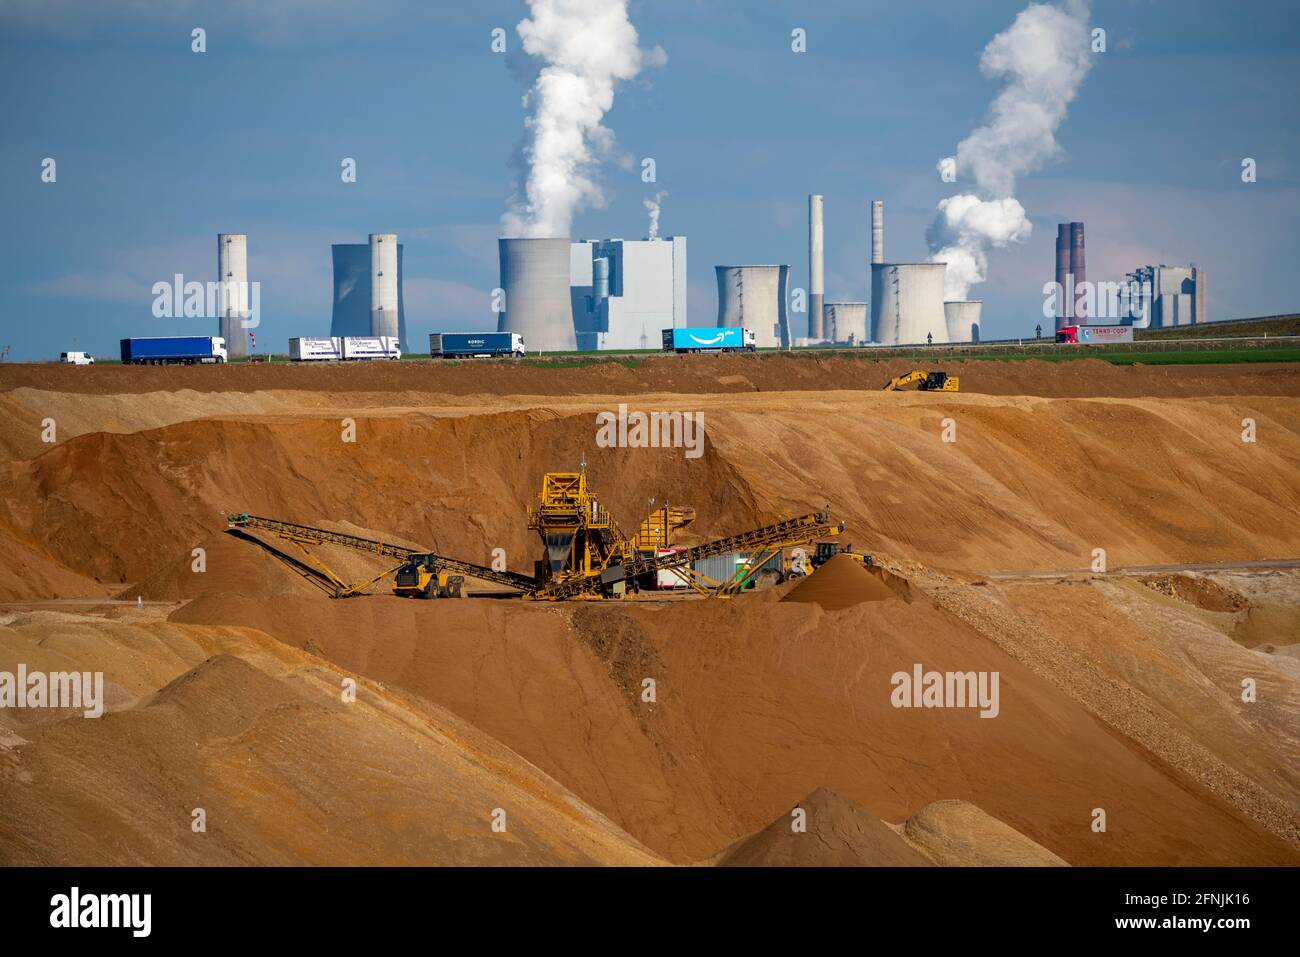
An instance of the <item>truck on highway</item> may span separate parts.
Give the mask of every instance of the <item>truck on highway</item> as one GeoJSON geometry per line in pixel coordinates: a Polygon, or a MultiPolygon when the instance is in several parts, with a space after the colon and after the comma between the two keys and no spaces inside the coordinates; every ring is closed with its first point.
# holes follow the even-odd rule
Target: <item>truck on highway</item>
{"type": "Polygon", "coordinates": [[[71,352],[61,352],[59,362],[64,364],[85,365],[95,364],[94,356],[89,356],[86,352],[73,351],[71,352]]]}
{"type": "Polygon", "coordinates": [[[317,338],[298,337],[289,339],[289,356],[292,361],[338,361],[343,359],[341,338],[337,337],[317,338]]]}
{"type": "Polygon", "coordinates": [[[341,351],[343,360],[371,360],[382,359],[401,360],[400,340],[396,337],[367,336],[369,337],[341,337],[341,351]]]}
{"type": "Polygon", "coordinates": [[[1132,325],[1067,325],[1056,331],[1056,343],[1087,344],[1122,343],[1134,342],[1132,325]]]}
{"type": "Polygon", "coordinates": [[[756,335],[752,330],[738,327],[688,327],[662,330],[663,351],[682,353],[756,351],[756,335]]]}
{"type": "Polygon", "coordinates": [[[191,364],[224,363],[229,359],[224,338],[205,336],[174,336],[170,337],[149,337],[120,339],[121,360],[123,364],[191,364]]]}
{"type": "Polygon", "coordinates": [[[436,333],[429,336],[430,353],[432,357],[461,357],[486,358],[503,356],[522,357],[527,354],[524,339],[520,334],[508,332],[490,333],[436,333]]]}

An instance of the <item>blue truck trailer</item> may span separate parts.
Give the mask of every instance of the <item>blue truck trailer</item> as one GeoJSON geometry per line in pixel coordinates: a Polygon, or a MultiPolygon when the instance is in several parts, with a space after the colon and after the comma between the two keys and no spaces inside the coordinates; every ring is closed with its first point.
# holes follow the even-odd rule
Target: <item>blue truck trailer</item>
{"type": "Polygon", "coordinates": [[[505,332],[495,333],[474,333],[462,334],[454,333],[430,334],[430,355],[435,358],[442,357],[472,357],[523,356],[527,354],[523,337],[517,333],[505,332]]]}
{"type": "Polygon", "coordinates": [[[682,353],[756,351],[756,334],[751,330],[739,327],[688,327],[662,330],[663,351],[682,353]]]}
{"type": "Polygon", "coordinates": [[[228,357],[224,338],[203,336],[178,336],[174,337],[149,337],[120,339],[121,358],[122,364],[176,364],[225,363],[228,357]]]}

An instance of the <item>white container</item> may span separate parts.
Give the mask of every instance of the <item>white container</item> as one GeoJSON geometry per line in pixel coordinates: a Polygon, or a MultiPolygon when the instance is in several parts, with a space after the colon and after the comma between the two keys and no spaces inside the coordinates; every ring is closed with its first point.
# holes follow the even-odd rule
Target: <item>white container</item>
{"type": "Polygon", "coordinates": [[[294,361],[337,361],[343,358],[341,339],[337,337],[329,338],[312,338],[301,337],[289,339],[289,351],[290,359],[294,361]]]}
{"type": "MultiPolygon", "coordinates": [[[[686,581],[672,570],[658,570],[656,574],[656,589],[662,590],[677,589],[684,589],[689,587],[686,581]]],[[[680,552],[685,549],[669,548],[656,550],[656,557],[669,556],[680,552]]]]}
{"type": "Polygon", "coordinates": [[[374,336],[370,337],[342,337],[342,352],[344,360],[401,359],[401,352],[398,338],[387,336],[374,336]]]}

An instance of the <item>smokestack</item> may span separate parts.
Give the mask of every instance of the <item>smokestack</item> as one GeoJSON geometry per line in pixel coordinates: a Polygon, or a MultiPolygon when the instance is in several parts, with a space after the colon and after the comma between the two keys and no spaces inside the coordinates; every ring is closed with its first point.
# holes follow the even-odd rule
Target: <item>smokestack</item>
{"type": "Polygon", "coordinates": [[[811,339],[824,340],[824,264],[823,260],[824,242],[823,213],[823,195],[811,194],[809,198],[809,261],[810,279],[808,325],[808,334],[811,339]]]}
{"type": "Polygon", "coordinates": [[[370,332],[371,336],[384,336],[395,337],[399,336],[398,309],[398,246],[396,234],[370,234],[369,238],[371,258],[371,314],[370,332]]]}
{"type": "Polygon", "coordinates": [[[249,315],[247,261],[247,238],[245,234],[218,234],[218,310],[219,324],[218,335],[224,338],[229,358],[247,356],[247,334],[243,322],[249,315]]]}
{"type": "Polygon", "coordinates": [[[884,264],[883,229],[883,201],[875,200],[871,205],[872,255],[871,264],[884,264]]]}
{"type": "Polygon", "coordinates": [[[1070,231],[1069,224],[1058,224],[1058,232],[1056,242],[1056,257],[1055,280],[1060,291],[1056,311],[1056,327],[1058,331],[1064,326],[1069,324],[1068,318],[1072,310],[1067,310],[1066,297],[1068,293],[1068,275],[1070,271],[1070,231]]]}
{"type": "Polygon", "coordinates": [[[1074,313],[1077,323],[1084,324],[1087,320],[1086,304],[1082,303],[1082,292],[1086,279],[1086,270],[1084,222],[1073,222],[1069,225],[1070,246],[1069,265],[1075,287],[1075,304],[1074,313]]]}

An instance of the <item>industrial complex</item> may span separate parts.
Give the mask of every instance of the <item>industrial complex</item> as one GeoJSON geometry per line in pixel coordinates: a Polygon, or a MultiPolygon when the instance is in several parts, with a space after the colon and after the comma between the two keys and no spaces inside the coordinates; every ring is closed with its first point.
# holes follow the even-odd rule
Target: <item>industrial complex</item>
{"type": "MultiPolygon", "coordinates": [[[[1279,261],[1276,237],[1226,235],[1225,184],[1185,185],[1237,172],[1185,133],[1209,97],[1150,114],[1166,135],[1138,138],[1147,167],[1130,172],[1113,102],[1088,108],[1081,129],[1061,126],[1089,68],[1160,79],[1180,66],[1127,55],[1125,11],[1104,10],[1115,53],[1097,55],[1088,0],[1031,0],[977,61],[998,95],[969,136],[951,139],[943,121],[973,114],[976,60],[953,66],[973,27],[1002,15],[955,1],[937,42],[930,4],[887,25],[922,41],[878,58],[880,16],[860,4],[790,5],[521,0],[517,36],[492,28],[510,5],[446,14],[445,4],[382,4],[314,18],[281,67],[274,36],[302,18],[240,3],[210,14],[212,57],[186,53],[178,20],[130,21],[119,60],[63,29],[50,64],[135,97],[120,111],[154,136],[109,136],[61,78],[20,92],[14,140],[28,153],[26,186],[9,187],[50,252],[15,237],[13,327],[67,338],[59,362],[0,363],[0,865],[58,868],[12,881],[14,919],[44,934],[58,925],[59,895],[98,901],[68,923],[99,930],[140,888],[161,940],[193,934],[208,911],[247,938],[277,925],[299,950],[307,939],[483,924],[415,867],[494,866],[654,867],[656,885],[725,867],[899,867],[875,878],[885,929],[925,939],[934,921],[1047,943],[1130,918],[1271,921],[1258,875],[1300,864],[1300,315],[1259,316],[1208,329],[1206,270],[1237,308],[1281,309],[1274,287],[1240,290],[1279,261]],[[534,66],[512,187],[504,179],[503,95],[534,66]],[[294,883],[364,886],[358,898],[245,886],[247,866],[294,867],[294,883]],[[250,116],[246,150],[191,120],[216,93],[226,116],[250,116]],[[614,111],[615,92],[650,68],[698,72],[614,111]],[[1059,178],[1020,188],[1071,144],[1091,136],[1082,162],[1059,178]],[[1187,894],[1238,901],[1154,906],[1130,897],[1187,894]],[[672,51],[641,43],[628,13],[642,13],[672,51]],[[62,163],[62,186],[33,174],[47,151],[62,163]],[[1172,189],[1159,176],[1169,157],[1192,158],[1172,189]],[[120,363],[82,350],[118,334],[120,363]]],[[[520,902],[544,905],[538,928],[586,897],[482,892],[479,911],[527,926],[520,902]]],[[[636,935],[643,894],[604,908],[636,935]]],[[[1248,133],[1273,178],[1275,137],[1248,133]]],[[[1240,184],[1255,204],[1290,187],[1240,184]]]]}
{"type": "MultiPolygon", "coordinates": [[[[672,330],[703,327],[689,318],[687,236],[671,235],[638,239],[499,238],[499,287],[493,298],[497,332],[516,335],[523,341],[499,354],[517,355],[564,351],[632,351],[657,349],[672,330]]],[[[825,196],[808,195],[808,275],[806,335],[799,335],[791,321],[791,267],[785,263],[716,265],[717,311],[715,327],[748,330],[757,349],[980,343],[983,302],[945,299],[946,262],[886,262],[883,200],[870,201],[870,262],[862,277],[867,299],[825,297],[825,196]]],[[[1206,270],[1195,266],[1146,265],[1137,268],[1118,283],[1088,284],[1084,222],[1059,223],[1055,248],[1055,329],[1120,325],[1137,329],[1176,327],[1207,322],[1206,270]]],[[[394,233],[372,233],[368,242],[332,245],[333,279],[331,338],[374,337],[399,343],[402,353],[410,353],[403,289],[403,246],[394,233]]],[[[231,360],[249,355],[248,240],[245,234],[218,234],[218,330],[231,360]]],[[[437,335],[464,335],[463,330],[443,329],[437,335]]]]}

